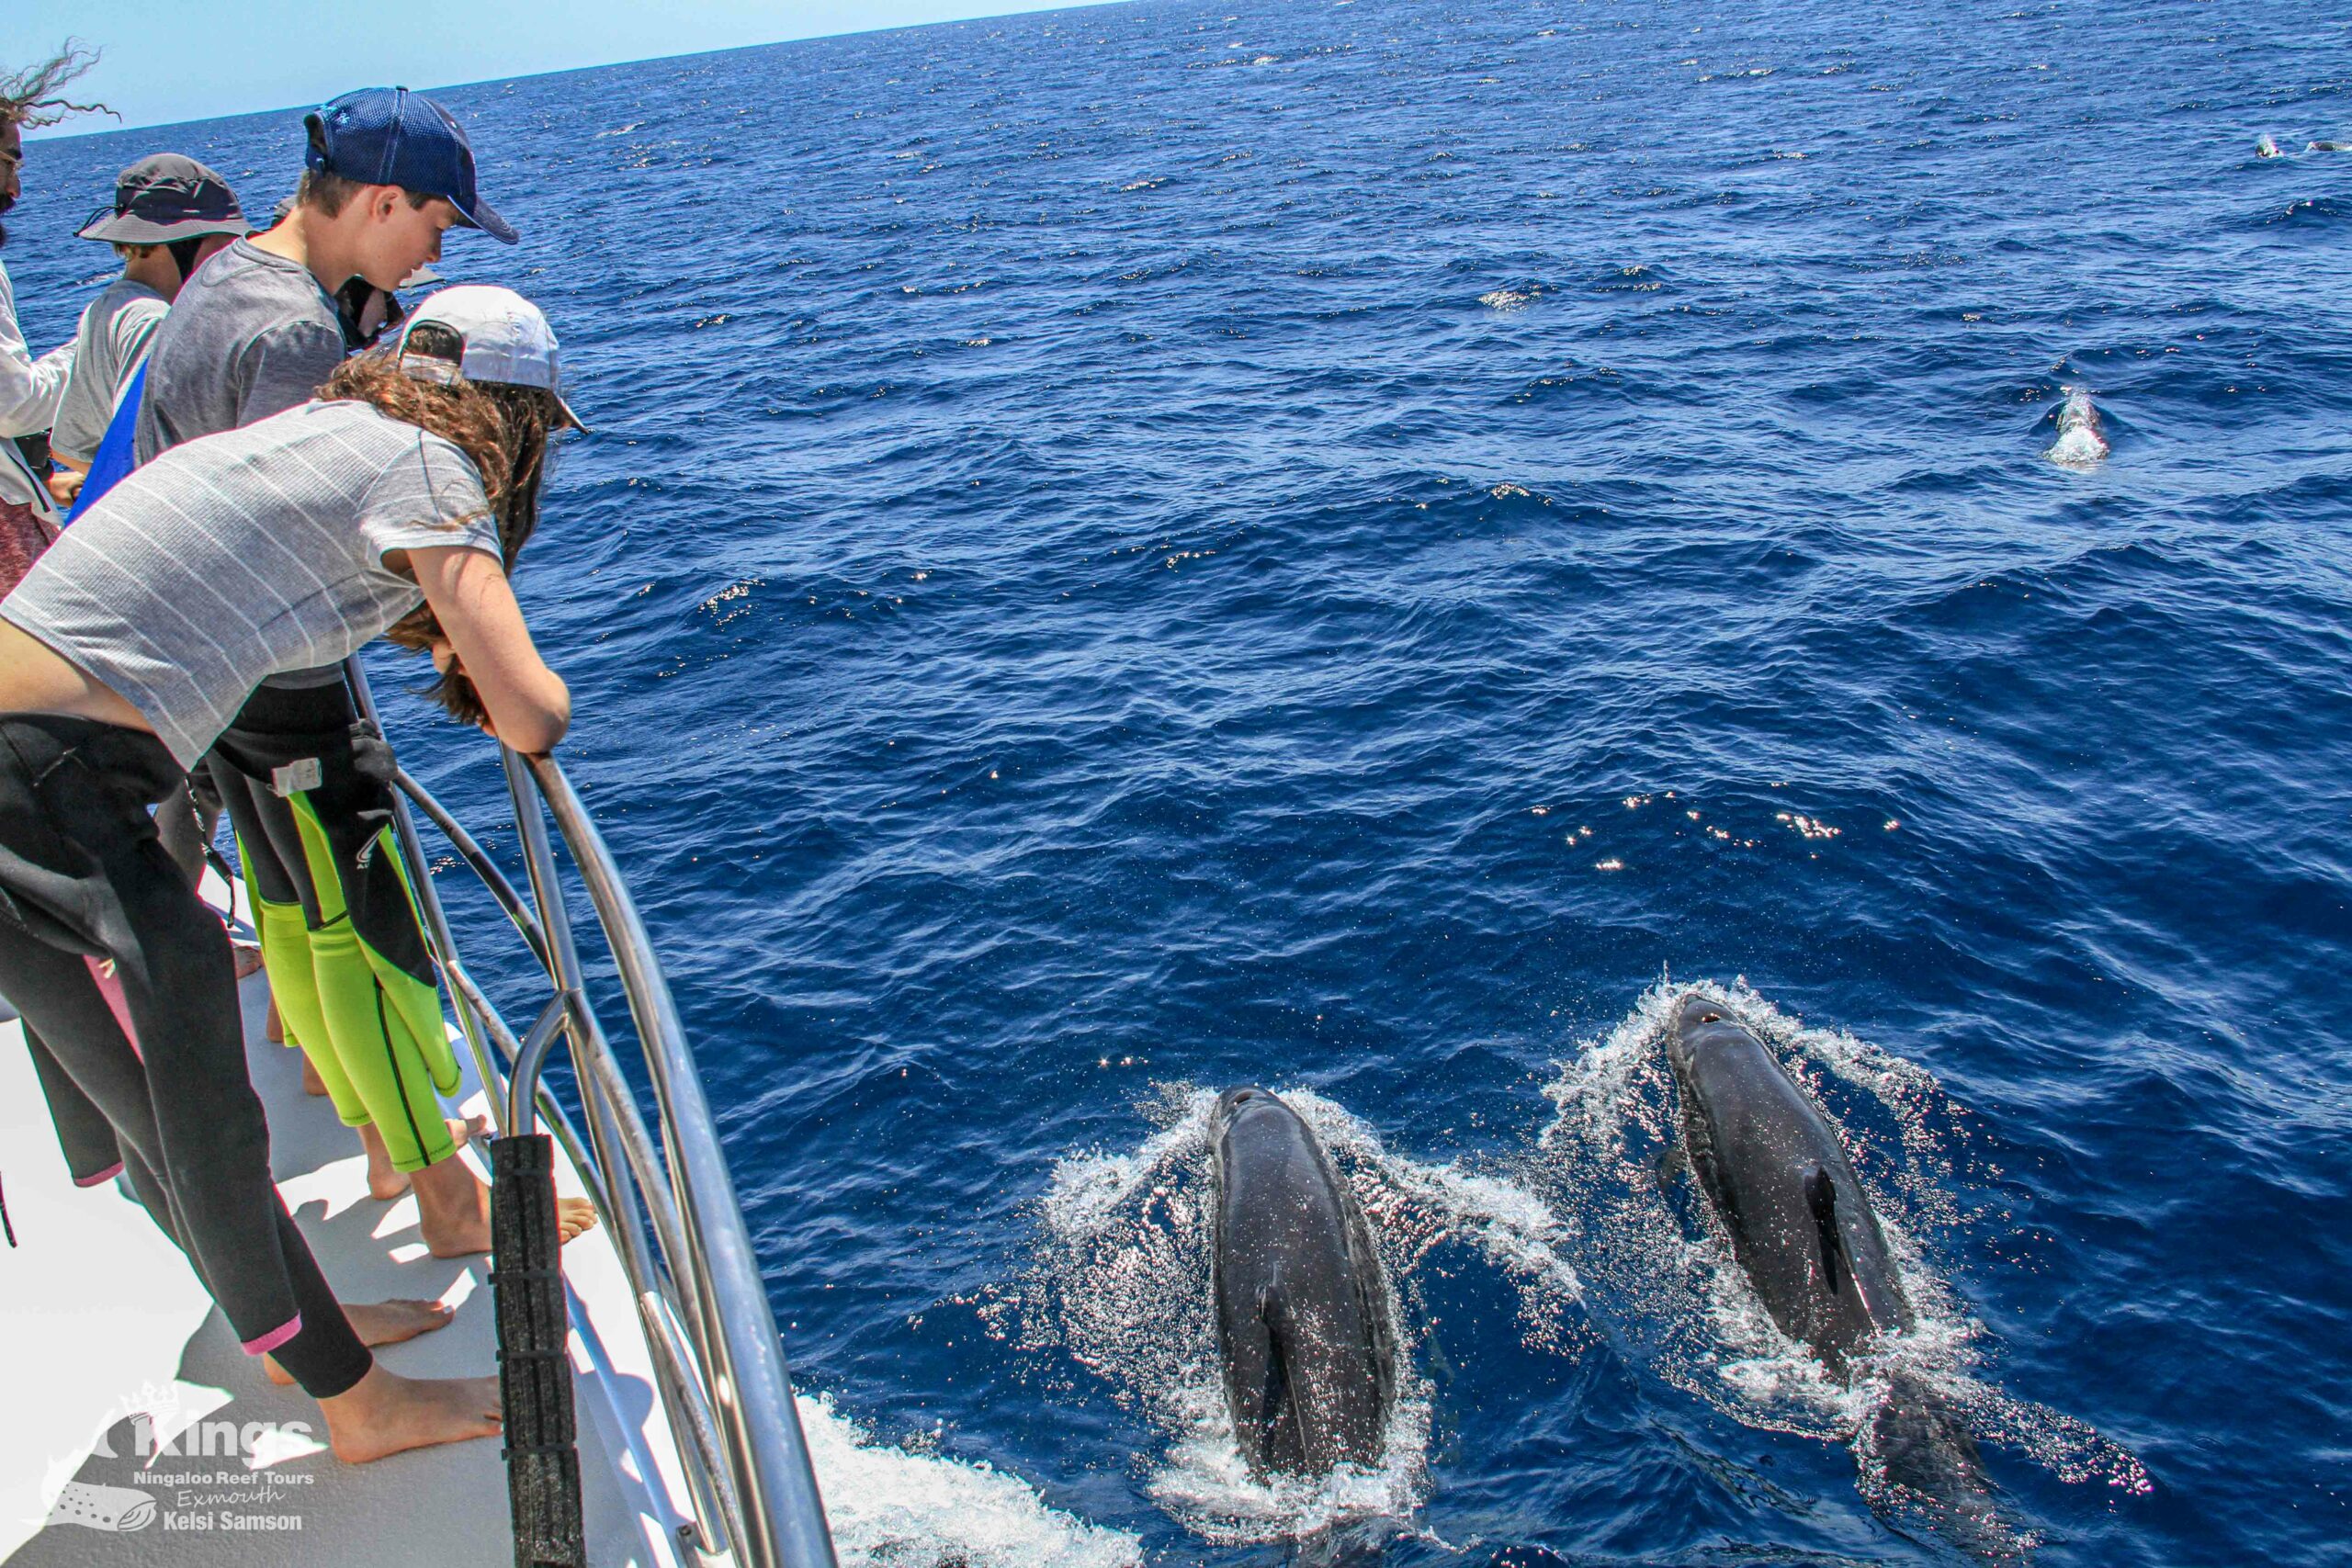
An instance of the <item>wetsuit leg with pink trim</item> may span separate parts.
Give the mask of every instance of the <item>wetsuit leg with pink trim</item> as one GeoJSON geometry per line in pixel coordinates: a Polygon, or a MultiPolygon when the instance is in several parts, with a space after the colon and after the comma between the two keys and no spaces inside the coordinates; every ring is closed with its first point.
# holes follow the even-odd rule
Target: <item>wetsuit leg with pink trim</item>
{"type": "Polygon", "coordinates": [[[28,1023],[22,1031],[60,1145],[74,1184],[83,1187],[101,1185],[120,1172],[124,1166],[111,1123],[77,1087],[33,1027],[28,1023]]]}
{"type": "Polygon", "coordinates": [[[372,1365],[280,1201],[270,1170],[266,1123],[246,1072],[242,1023],[227,934],[160,845],[148,808],[178,783],[179,769],[154,737],[119,727],[51,716],[0,715],[0,984],[81,1093],[106,1116],[150,1211],[183,1249],[249,1353],[270,1351],[314,1398],[347,1392],[372,1365]],[[89,959],[112,960],[140,1049],[132,1049],[91,971],[89,959]]]}

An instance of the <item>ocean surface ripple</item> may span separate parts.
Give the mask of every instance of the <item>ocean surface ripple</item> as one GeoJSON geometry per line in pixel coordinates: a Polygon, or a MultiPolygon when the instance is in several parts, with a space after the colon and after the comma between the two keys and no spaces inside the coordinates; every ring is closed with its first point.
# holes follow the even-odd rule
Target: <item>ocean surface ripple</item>
{"type": "MultiPolygon", "coordinates": [[[[1119,1236],[1180,1288],[1189,1235],[1175,1219],[1067,1242],[1071,1184],[1155,1167],[1181,1198],[1195,1096],[1242,1080],[1306,1095],[1399,1258],[1419,1426],[1365,1550],[1392,1563],[1946,1562],[1951,1549],[1871,1506],[1832,1399],[1774,1404],[1770,1349],[1739,1342],[1739,1299],[1645,1189],[1660,977],[1717,983],[1756,1012],[1844,1127],[1984,1400],[1989,1471],[2049,1564],[2337,1563],[2352,1531],[2352,1064],[2344,1044],[2352,712],[2346,265],[2352,154],[2256,155],[2352,130],[2346,25],[2289,6],[1951,4],[1898,6],[1312,2],[1112,6],[686,58],[453,90],[521,249],[454,235],[444,272],[532,291],[560,328],[593,435],[567,456],[520,586],[582,715],[565,755],[639,894],[701,1056],[854,1562],[1272,1564],[1294,1549],[1236,1516],[1150,1367],[1192,1368],[1199,1345],[1122,1339],[1091,1280],[1119,1236]],[[2046,460],[2073,387],[2100,411],[2103,460],[2046,460]]],[[[292,186],[300,126],[287,114],[35,143],[6,254],[37,348],[63,338],[109,259],[69,235],[130,158],[168,145],[218,165],[261,212],[292,186]]],[[[400,700],[395,736],[411,768],[513,846],[484,748],[400,700]]],[[[444,886],[487,939],[492,911],[456,874],[444,886]]]]}

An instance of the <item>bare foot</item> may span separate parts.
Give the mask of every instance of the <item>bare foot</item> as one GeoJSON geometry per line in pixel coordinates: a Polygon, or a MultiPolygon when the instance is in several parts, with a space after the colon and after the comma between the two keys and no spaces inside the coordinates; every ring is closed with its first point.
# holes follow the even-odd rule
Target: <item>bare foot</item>
{"type": "MultiPolygon", "coordinates": [[[[421,1232],[432,1255],[440,1258],[461,1257],[491,1250],[490,1191],[463,1162],[452,1157],[415,1173],[421,1232]]],[[[592,1202],[583,1198],[559,1198],[556,1208],[559,1245],[570,1242],[599,1222],[592,1202]]]]}
{"type": "MultiPolygon", "coordinates": [[[[368,1178],[370,1196],[379,1201],[392,1201],[411,1189],[410,1175],[397,1170],[373,1122],[358,1128],[368,1160],[368,1178]]],[[[487,1114],[466,1119],[447,1118],[447,1125],[455,1148],[462,1148],[490,1131],[490,1122],[487,1114]]]]}
{"type": "Polygon", "coordinates": [[[333,1451],[346,1463],[364,1463],[409,1450],[498,1435],[503,1421],[496,1377],[428,1380],[404,1379],[379,1363],[349,1392],[320,1402],[333,1451]]]}
{"type": "MultiPolygon", "coordinates": [[[[264,1035],[266,1040],[274,1043],[286,1043],[286,1037],[283,1021],[274,997],[270,1000],[265,1020],[264,1035]]],[[[314,1071],[310,1068],[306,1060],[305,1087],[308,1090],[315,1077],[314,1071]]],[[[309,1090],[313,1093],[324,1095],[324,1088],[322,1084],[318,1089],[309,1090]]]]}
{"type": "MultiPolygon", "coordinates": [[[[344,1308],[347,1320],[363,1344],[371,1348],[401,1342],[443,1327],[454,1319],[455,1309],[439,1302],[411,1299],[396,1299],[379,1303],[347,1304],[344,1308]]],[[[272,1382],[283,1386],[293,1384],[294,1379],[283,1371],[274,1356],[263,1356],[264,1371],[272,1382]]]]}
{"type": "Polygon", "coordinates": [[[584,1198],[558,1198],[557,1213],[560,1245],[566,1244],[597,1224],[597,1216],[591,1201],[584,1198]]]}
{"type": "Polygon", "coordinates": [[[240,979],[248,977],[261,969],[263,965],[262,956],[258,945],[241,942],[232,942],[232,952],[235,976],[240,979]]]}

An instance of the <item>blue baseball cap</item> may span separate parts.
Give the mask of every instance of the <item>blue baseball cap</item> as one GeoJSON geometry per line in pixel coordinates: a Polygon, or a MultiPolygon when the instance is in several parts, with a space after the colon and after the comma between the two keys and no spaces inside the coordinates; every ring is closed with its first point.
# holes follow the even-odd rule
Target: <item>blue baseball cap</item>
{"type": "Polygon", "coordinates": [[[476,193],[476,164],[468,138],[454,118],[431,99],[401,87],[362,89],[338,97],[304,118],[309,139],[305,166],[364,184],[391,186],[451,201],[465,226],[475,227],[505,243],[516,243],[516,231],[476,193]]]}

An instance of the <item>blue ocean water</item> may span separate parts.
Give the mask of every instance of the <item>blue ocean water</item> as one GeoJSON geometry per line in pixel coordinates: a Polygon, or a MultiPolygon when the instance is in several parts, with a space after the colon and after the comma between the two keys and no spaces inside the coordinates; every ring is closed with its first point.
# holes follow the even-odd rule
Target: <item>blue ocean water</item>
{"type": "MultiPolygon", "coordinates": [[[[1656,1025],[1669,984],[1719,984],[1837,1116],[1913,1267],[1924,1361],[1964,1397],[2007,1506],[2043,1563],[2344,1562],[2352,1529],[2347,857],[2351,156],[2298,150],[2352,130],[2346,25],[2288,6],[1941,4],[1914,6],[1315,3],[1124,6],[647,63],[452,91],[523,246],[455,236],[444,272],[532,291],[562,331],[594,435],[567,456],[521,588],[581,710],[566,755],[644,902],[706,1067],[852,1559],[877,1563],[1282,1562],[1313,1525],[1390,1563],[1929,1562],[1957,1549],[1869,1495],[1852,1396],[1809,1381],[1654,1167],[1666,1125],[1656,1025]],[[1367,1203],[1396,1276],[1416,1374],[1385,1473],[1308,1495],[1250,1487],[1219,1434],[1201,1334],[1200,1095],[1244,1080],[1297,1093],[1367,1203]],[[2085,469],[2045,460],[2063,388],[2092,390],[2113,453],[2085,469]]],[[[219,165],[259,210],[291,187],[300,128],[289,114],[36,143],[6,255],[37,348],[63,337],[107,258],[68,234],[130,157],[168,145],[219,165]]],[[[503,817],[482,747],[407,705],[395,735],[412,768],[474,814],[503,817]]]]}

